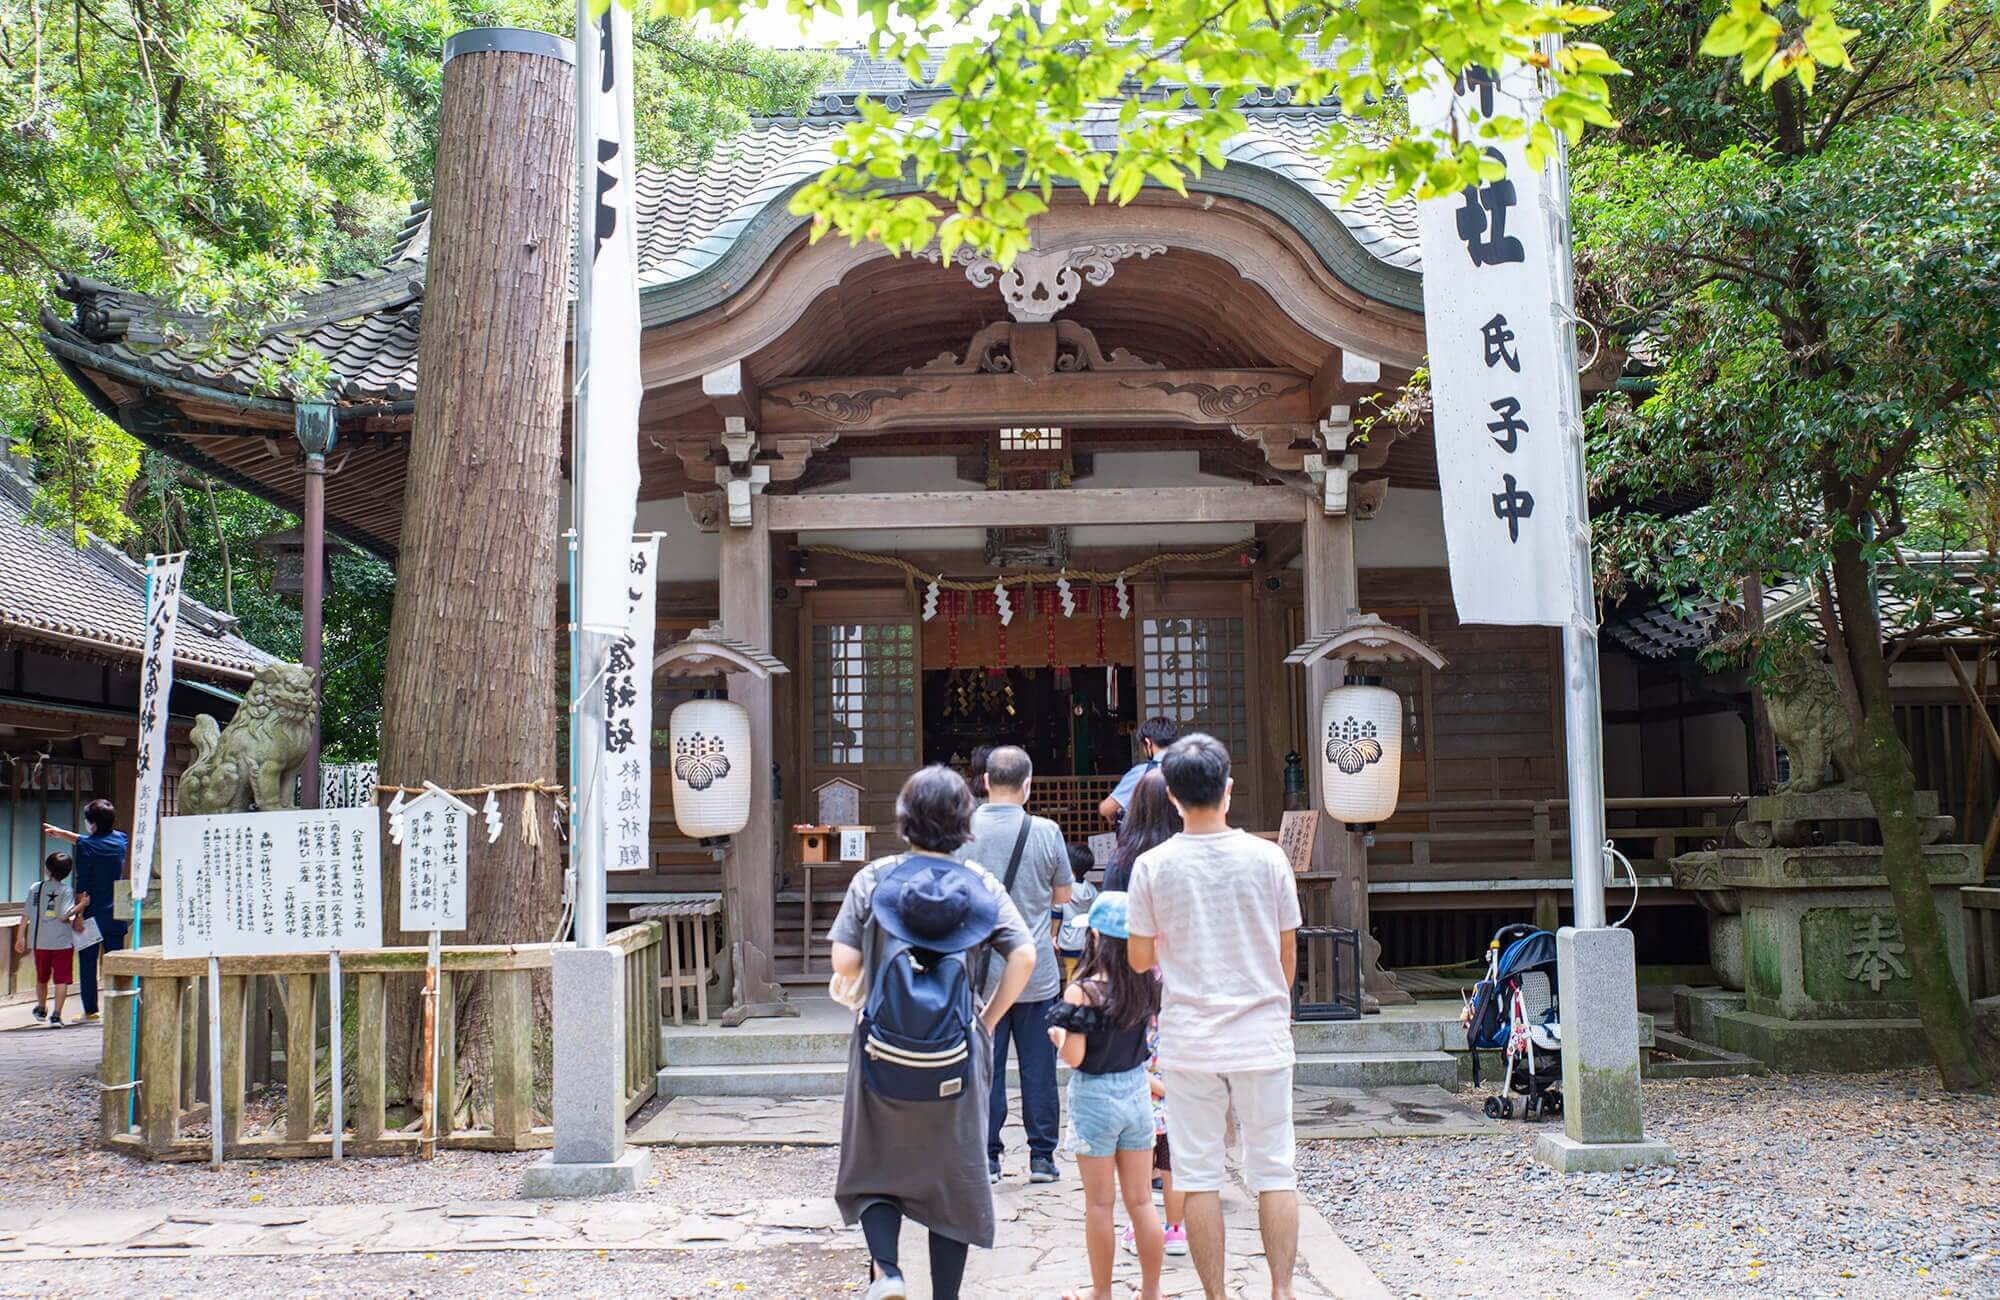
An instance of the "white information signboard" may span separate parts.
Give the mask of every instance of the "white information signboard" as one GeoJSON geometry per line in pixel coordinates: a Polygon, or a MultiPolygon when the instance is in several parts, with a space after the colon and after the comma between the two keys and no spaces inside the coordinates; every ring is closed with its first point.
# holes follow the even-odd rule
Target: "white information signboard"
{"type": "MultiPolygon", "coordinates": [[[[1419,204],[1425,317],[1439,474],[1450,571],[1458,619],[1471,624],[1566,625],[1576,614],[1566,439],[1561,388],[1574,381],[1562,369],[1567,354],[1553,307],[1553,255],[1543,210],[1550,188],[1547,172],[1527,164],[1525,139],[1486,142],[1485,154],[1507,168],[1503,177],[1419,204]]],[[[1454,82],[1434,72],[1431,85],[1410,92],[1413,124],[1456,132],[1456,138],[1478,140],[1477,123],[1497,113],[1535,120],[1542,100],[1534,69],[1515,63],[1497,78],[1472,68],[1454,82]]]]}
{"type": "Polygon", "coordinates": [[[162,876],[160,887],[163,944],[166,957],[215,956],[318,952],[381,946],[379,812],[371,808],[266,812],[164,818],[161,824],[162,876]]]}
{"type": "Polygon", "coordinates": [[[463,930],[466,925],[466,874],[469,807],[443,791],[433,790],[410,801],[402,811],[400,927],[407,931],[463,930]]]}

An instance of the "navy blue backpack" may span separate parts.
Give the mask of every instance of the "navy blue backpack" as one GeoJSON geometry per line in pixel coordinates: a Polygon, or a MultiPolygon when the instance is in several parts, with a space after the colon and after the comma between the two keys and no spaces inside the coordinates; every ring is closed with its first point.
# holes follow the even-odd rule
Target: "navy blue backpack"
{"type": "Polygon", "coordinates": [[[966,950],[942,953],[918,949],[876,927],[881,945],[860,1022],[863,1039],[862,1082],[871,1091],[892,1099],[915,1102],[950,1100],[965,1091],[973,1082],[972,1036],[975,1012],[966,950]]]}

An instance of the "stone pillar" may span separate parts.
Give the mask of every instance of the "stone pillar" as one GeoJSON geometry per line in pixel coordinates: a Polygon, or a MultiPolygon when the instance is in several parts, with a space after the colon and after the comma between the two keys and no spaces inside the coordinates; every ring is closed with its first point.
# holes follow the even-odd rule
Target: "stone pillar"
{"type": "Polygon", "coordinates": [[[1623,928],[1563,929],[1557,933],[1560,1017],[1563,1045],[1563,1134],[1543,1133],[1537,1138],[1536,1157],[1562,1172],[1608,1172],[1634,1165],[1674,1164],[1674,1151],[1666,1142],[1643,1136],[1634,938],[1623,928]]]}

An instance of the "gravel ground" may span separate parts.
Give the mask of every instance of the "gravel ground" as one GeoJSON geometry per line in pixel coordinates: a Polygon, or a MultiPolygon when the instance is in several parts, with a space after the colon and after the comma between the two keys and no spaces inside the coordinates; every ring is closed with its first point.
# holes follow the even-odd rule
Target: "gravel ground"
{"type": "MultiPolygon", "coordinates": [[[[60,1083],[33,1088],[13,1086],[0,1095],[0,1181],[10,1205],[59,1203],[143,1207],[169,1200],[194,1209],[261,1203],[290,1206],[437,1200],[518,1199],[523,1171],[540,1153],[506,1154],[442,1150],[431,1163],[398,1157],[348,1159],[339,1165],[323,1160],[229,1161],[219,1174],[203,1164],[152,1164],[99,1148],[94,1143],[98,1098],[92,1077],[72,1074],[60,1083]]],[[[634,1195],[634,1199],[663,1199],[675,1204],[730,1203],[801,1195],[801,1188],[832,1190],[837,1154],[828,1148],[653,1149],[656,1180],[634,1195]]],[[[2,1052],[22,1041],[12,1037],[0,1046],[2,1052]]]]}
{"type": "Polygon", "coordinates": [[[258,1300],[302,1298],[461,1297],[476,1300],[498,1296],[560,1295],[565,1297],[644,1296],[650,1300],[742,1296],[766,1300],[826,1300],[857,1295],[865,1264],[863,1252],[790,1247],[751,1252],[619,1252],[606,1256],[545,1252],[502,1252],[435,1256],[347,1256],[336,1259],[256,1258],[160,1259],[138,1262],[99,1259],[0,1267],[0,1295],[47,1297],[119,1296],[164,1297],[256,1296],[258,1300]]]}
{"type": "Polygon", "coordinates": [[[1517,1138],[1311,1142],[1301,1154],[1302,1188],[1394,1293],[1411,1296],[2000,1296],[2000,1106],[1991,1097],[1955,1097],[1940,1092],[1931,1073],[1653,1082],[1645,1086],[1648,1131],[1674,1144],[1678,1169],[1562,1178],[1532,1160],[1534,1126],[1522,1124],[1517,1138]]]}

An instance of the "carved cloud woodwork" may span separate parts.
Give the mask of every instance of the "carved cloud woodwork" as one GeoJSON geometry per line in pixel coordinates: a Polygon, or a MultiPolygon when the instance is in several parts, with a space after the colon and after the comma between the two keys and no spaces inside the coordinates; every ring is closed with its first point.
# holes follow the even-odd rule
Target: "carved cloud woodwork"
{"type": "Polygon", "coordinates": [[[947,350],[921,366],[911,367],[904,373],[914,375],[951,374],[1018,374],[1028,378],[1043,378],[1052,373],[1139,371],[1164,369],[1160,363],[1146,360],[1121,347],[1105,354],[1092,331],[1071,321],[1058,321],[1046,324],[992,323],[982,328],[972,337],[962,355],[947,350]]]}
{"type": "MultiPolygon", "coordinates": [[[[1111,278],[1117,261],[1165,254],[1168,247],[1162,242],[1095,242],[1048,249],[1033,249],[1019,254],[1009,269],[963,245],[950,258],[953,265],[963,266],[968,280],[978,288],[997,285],[1013,320],[1024,323],[1045,323],[1074,303],[1085,284],[1103,285],[1111,278]]],[[[928,260],[942,263],[943,257],[935,245],[918,255],[928,260]]]]}

